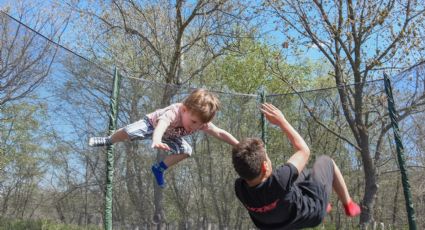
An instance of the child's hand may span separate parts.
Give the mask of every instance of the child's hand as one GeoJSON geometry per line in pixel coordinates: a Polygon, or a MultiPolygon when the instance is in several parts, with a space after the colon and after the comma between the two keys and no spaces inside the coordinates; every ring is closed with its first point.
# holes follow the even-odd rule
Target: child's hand
{"type": "Polygon", "coordinates": [[[265,103],[263,104],[262,104],[260,109],[261,111],[265,116],[267,120],[271,123],[276,125],[280,125],[285,119],[283,114],[282,113],[282,112],[273,105],[269,103],[265,103]]]}
{"type": "Polygon", "coordinates": [[[167,151],[171,151],[171,149],[167,144],[160,142],[158,143],[152,143],[151,147],[154,148],[155,148],[167,151]]]}

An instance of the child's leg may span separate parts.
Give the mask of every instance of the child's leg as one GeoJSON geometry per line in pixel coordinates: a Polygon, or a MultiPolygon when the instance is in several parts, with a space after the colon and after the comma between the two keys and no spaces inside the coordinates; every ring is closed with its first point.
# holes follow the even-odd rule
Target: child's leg
{"type": "Polygon", "coordinates": [[[189,155],[187,154],[173,154],[171,155],[167,155],[163,161],[167,167],[168,168],[172,166],[189,157],[189,155]]]}
{"type": "Polygon", "coordinates": [[[155,163],[151,168],[157,182],[157,183],[161,188],[165,187],[164,174],[165,170],[174,165],[187,158],[191,155],[192,151],[192,150],[191,146],[183,139],[181,138],[171,139],[164,140],[162,141],[171,147],[173,154],[166,156],[164,160],[158,163],[155,163]]]}
{"type": "Polygon", "coordinates": [[[185,159],[190,156],[187,154],[171,154],[173,155],[169,155],[162,161],[153,165],[152,165],[151,169],[154,175],[158,185],[162,188],[166,187],[165,186],[164,174],[165,170],[181,161],[185,159]]]}
{"type": "Polygon", "coordinates": [[[102,146],[106,146],[114,144],[118,142],[129,140],[129,137],[124,128],[121,128],[113,133],[111,136],[107,137],[91,137],[89,140],[89,146],[95,147],[102,146]]]}
{"type": "Polygon", "coordinates": [[[91,137],[89,140],[89,146],[95,147],[98,146],[105,146],[114,144],[118,142],[129,141],[127,140],[143,139],[150,138],[155,128],[152,126],[147,118],[145,118],[138,121],[128,125],[127,126],[116,131],[109,137],[91,137]]]}
{"type": "Polygon", "coordinates": [[[112,144],[114,144],[118,142],[121,142],[130,140],[130,138],[128,134],[127,133],[123,127],[112,134],[109,138],[110,139],[112,144]]]}
{"type": "Polygon", "coordinates": [[[170,167],[189,157],[189,155],[187,154],[182,153],[180,154],[174,154],[166,156],[164,160],[158,163],[153,164],[151,168],[152,170],[153,175],[155,176],[156,182],[157,183],[159,187],[163,188],[165,187],[164,172],[170,167]]]}

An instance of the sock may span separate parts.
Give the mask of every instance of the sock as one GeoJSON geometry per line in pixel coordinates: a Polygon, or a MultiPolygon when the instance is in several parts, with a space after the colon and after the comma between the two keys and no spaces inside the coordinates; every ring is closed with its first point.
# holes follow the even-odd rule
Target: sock
{"type": "Polygon", "coordinates": [[[153,165],[152,165],[151,169],[155,177],[157,183],[159,187],[163,188],[165,187],[164,174],[163,175],[164,171],[169,167],[162,161],[160,163],[156,163],[153,165]]]}
{"type": "Polygon", "coordinates": [[[105,141],[106,145],[112,145],[112,141],[110,137],[109,136],[105,138],[105,141]]]}
{"type": "Polygon", "coordinates": [[[351,200],[348,203],[343,205],[345,210],[346,215],[350,217],[354,217],[360,214],[361,212],[361,211],[360,207],[356,203],[351,200]]]}
{"type": "Polygon", "coordinates": [[[110,137],[92,137],[90,138],[89,139],[89,146],[96,147],[101,146],[105,146],[112,145],[112,141],[110,137]]]}
{"type": "Polygon", "coordinates": [[[159,167],[164,170],[162,171],[165,171],[168,167],[162,160],[159,164],[159,167]]]}
{"type": "Polygon", "coordinates": [[[326,213],[330,213],[332,209],[332,207],[331,203],[328,203],[326,209],[326,213]]]}

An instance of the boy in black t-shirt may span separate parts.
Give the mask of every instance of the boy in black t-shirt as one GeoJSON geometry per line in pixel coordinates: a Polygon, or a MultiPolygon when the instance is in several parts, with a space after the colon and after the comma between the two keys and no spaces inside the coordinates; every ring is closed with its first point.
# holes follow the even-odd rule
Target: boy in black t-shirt
{"type": "Polygon", "coordinates": [[[235,169],[240,177],[235,182],[235,191],[238,198],[248,211],[253,222],[259,229],[297,229],[316,226],[320,224],[330,207],[328,203],[332,190],[336,192],[344,207],[346,215],[353,217],[360,214],[360,207],[352,201],[341,173],[333,160],[326,156],[318,157],[311,171],[305,168],[309,158],[310,151],[304,140],[298,133],[286,120],[281,111],[271,104],[265,103],[260,109],[270,123],[277,125],[287,137],[295,149],[295,153],[290,158],[287,163],[272,171],[272,165],[261,140],[256,138],[249,138],[242,141],[232,149],[232,161],[235,169]]]}

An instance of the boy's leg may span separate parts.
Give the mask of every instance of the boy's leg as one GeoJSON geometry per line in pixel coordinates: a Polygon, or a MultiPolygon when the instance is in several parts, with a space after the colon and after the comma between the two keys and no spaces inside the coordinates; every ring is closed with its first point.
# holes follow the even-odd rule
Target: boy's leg
{"type": "Polygon", "coordinates": [[[326,213],[330,213],[332,209],[332,207],[329,201],[332,191],[332,186],[334,175],[334,171],[332,161],[329,157],[325,156],[322,155],[317,158],[315,162],[311,171],[312,176],[314,181],[321,183],[325,188],[325,198],[324,202],[326,206],[324,207],[325,209],[326,213]]]}
{"type": "Polygon", "coordinates": [[[165,170],[170,167],[189,157],[190,156],[192,152],[192,148],[191,147],[185,140],[181,138],[176,138],[178,139],[171,139],[173,140],[167,139],[162,141],[171,147],[173,154],[166,156],[164,160],[158,163],[155,163],[151,168],[156,180],[158,185],[162,188],[165,187],[164,174],[165,170]]]}
{"type": "Polygon", "coordinates": [[[351,199],[344,179],[340,170],[333,160],[332,160],[334,167],[334,174],[333,187],[339,199],[343,204],[347,204],[351,199]]]}
{"type": "Polygon", "coordinates": [[[344,206],[345,211],[347,215],[353,217],[359,215],[361,211],[360,207],[352,200],[350,196],[344,179],[340,170],[333,160],[332,161],[334,165],[334,176],[333,187],[339,198],[344,206]]]}
{"type": "Polygon", "coordinates": [[[326,203],[329,200],[332,192],[333,187],[334,173],[334,165],[330,157],[323,155],[318,157],[317,158],[313,165],[311,172],[314,181],[318,182],[324,186],[325,187],[326,199],[327,197],[326,203]]]}
{"type": "Polygon", "coordinates": [[[313,169],[313,179],[323,184],[325,187],[326,192],[329,199],[332,188],[334,189],[338,197],[341,201],[344,206],[346,214],[349,216],[356,216],[360,214],[360,208],[357,204],[353,202],[350,196],[346,185],[340,170],[335,163],[330,157],[326,156],[320,156],[314,164],[313,169]]]}

